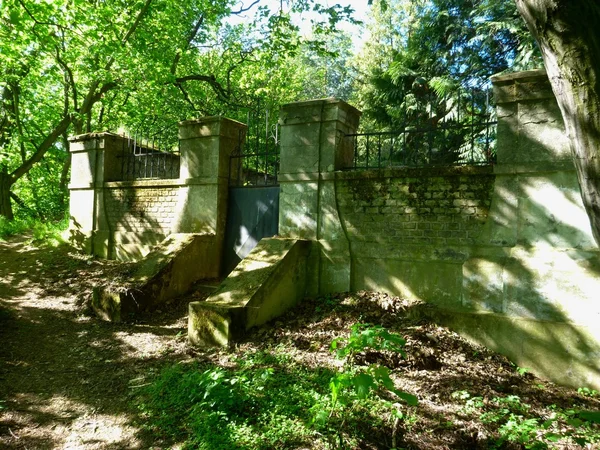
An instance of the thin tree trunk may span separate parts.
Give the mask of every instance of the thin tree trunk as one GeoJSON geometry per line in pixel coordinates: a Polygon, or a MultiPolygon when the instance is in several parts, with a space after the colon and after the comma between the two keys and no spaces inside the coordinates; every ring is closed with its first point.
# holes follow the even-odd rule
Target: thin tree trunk
{"type": "Polygon", "coordinates": [[[549,78],[560,108],[570,142],[572,154],[577,171],[583,202],[590,220],[595,240],[600,246],[600,31],[600,2],[596,0],[516,0],[517,7],[540,46],[549,78]]]}
{"type": "Polygon", "coordinates": [[[11,201],[10,194],[10,190],[13,183],[12,178],[5,170],[0,170],[0,216],[3,216],[9,220],[11,220],[14,218],[13,214],[11,201]]]}

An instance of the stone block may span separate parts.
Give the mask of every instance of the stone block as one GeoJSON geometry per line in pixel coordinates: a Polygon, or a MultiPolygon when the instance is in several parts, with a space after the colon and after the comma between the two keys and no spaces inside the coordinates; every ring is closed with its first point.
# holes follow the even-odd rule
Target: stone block
{"type": "Polygon", "coordinates": [[[159,244],[142,260],[133,267],[132,275],[122,283],[116,283],[110,279],[105,285],[94,288],[91,300],[91,306],[98,316],[104,319],[114,321],[127,320],[144,311],[151,311],[164,304],[169,302],[187,292],[193,283],[201,279],[207,279],[217,277],[219,265],[214,263],[219,257],[220,249],[215,244],[215,237],[210,235],[172,234],[159,244]],[[188,270],[193,266],[195,270],[188,270]]]}
{"type": "Polygon", "coordinates": [[[284,237],[307,239],[317,239],[317,222],[319,215],[319,201],[318,182],[281,182],[280,201],[279,234],[284,237]]]}
{"type": "Polygon", "coordinates": [[[546,246],[560,248],[572,248],[595,249],[597,245],[593,237],[589,220],[582,202],[576,174],[572,172],[560,172],[533,176],[518,176],[520,194],[517,226],[519,243],[523,245],[546,246]]]}
{"type": "Polygon", "coordinates": [[[467,308],[479,311],[500,313],[505,310],[504,299],[504,260],[496,260],[481,258],[472,258],[466,261],[462,269],[462,297],[463,305],[467,308]]]}
{"type": "Polygon", "coordinates": [[[388,293],[413,300],[422,300],[450,310],[462,310],[461,295],[462,264],[455,264],[431,261],[427,262],[407,261],[380,258],[372,259],[353,254],[353,262],[354,272],[352,278],[352,290],[369,290],[388,293]]]}
{"type": "Polygon", "coordinates": [[[590,327],[575,326],[571,323],[530,320],[495,314],[458,314],[436,309],[429,308],[424,310],[423,315],[454,330],[470,340],[507,356],[517,365],[530,370],[540,377],[575,388],[584,386],[600,390],[600,328],[596,326],[590,327]]]}
{"type": "Polygon", "coordinates": [[[230,344],[234,338],[255,326],[263,324],[280,315],[303,298],[306,291],[307,269],[307,259],[310,248],[310,242],[300,240],[271,238],[262,240],[205,302],[195,302],[190,304],[190,312],[188,324],[188,338],[193,345],[204,346],[224,346],[230,344]]]}
{"type": "Polygon", "coordinates": [[[519,247],[512,248],[506,267],[505,285],[507,312],[511,316],[542,320],[559,321],[591,326],[600,322],[600,305],[597,300],[597,294],[600,290],[600,252],[574,249],[562,250],[544,247],[519,247]]]}

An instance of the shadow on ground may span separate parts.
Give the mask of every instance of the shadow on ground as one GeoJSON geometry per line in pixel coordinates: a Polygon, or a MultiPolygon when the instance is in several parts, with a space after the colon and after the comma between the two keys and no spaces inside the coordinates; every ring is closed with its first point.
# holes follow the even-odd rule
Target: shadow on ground
{"type": "Polygon", "coordinates": [[[34,448],[38,449],[70,447],[81,448],[150,448],[156,444],[153,437],[140,432],[136,412],[130,405],[131,397],[160,366],[188,358],[185,342],[187,304],[185,300],[171,305],[171,309],[140,317],[135,323],[123,324],[106,323],[85,315],[84,300],[95,285],[127,268],[111,261],[98,261],[78,254],[66,247],[36,247],[22,236],[0,243],[0,370],[0,448],[34,448]]]}

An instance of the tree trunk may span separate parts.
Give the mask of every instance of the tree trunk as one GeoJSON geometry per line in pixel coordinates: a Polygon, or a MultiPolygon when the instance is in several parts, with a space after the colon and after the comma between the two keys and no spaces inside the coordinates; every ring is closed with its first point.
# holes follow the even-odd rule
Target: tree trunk
{"type": "Polygon", "coordinates": [[[11,201],[10,196],[10,190],[13,183],[12,177],[5,170],[0,170],[0,216],[3,216],[9,220],[14,219],[13,214],[11,201]]]}
{"type": "Polygon", "coordinates": [[[596,243],[600,245],[600,1],[596,0],[516,0],[517,7],[540,46],[549,78],[560,108],[570,142],[571,150],[577,171],[583,201],[589,218],[596,243]]]}

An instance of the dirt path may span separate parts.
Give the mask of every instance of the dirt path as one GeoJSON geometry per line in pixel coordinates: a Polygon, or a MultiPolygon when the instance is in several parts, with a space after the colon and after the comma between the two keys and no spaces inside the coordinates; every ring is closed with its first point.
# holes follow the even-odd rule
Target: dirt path
{"type": "Polygon", "coordinates": [[[94,286],[116,269],[116,263],[92,260],[70,251],[67,247],[55,248],[36,248],[23,236],[0,243],[0,448],[23,449],[97,449],[158,448],[152,436],[145,435],[136,424],[135,413],[128,404],[130,397],[162,365],[186,358],[185,335],[187,307],[184,302],[168,314],[159,313],[144,318],[137,323],[119,325],[101,322],[84,314],[81,305],[94,286]]]}
{"type": "MultiPolygon", "coordinates": [[[[522,374],[505,358],[486,349],[473,345],[446,329],[424,320],[416,308],[403,300],[383,294],[367,293],[345,294],[303,302],[279,320],[253,331],[230,352],[195,353],[186,346],[187,300],[182,300],[168,312],[157,312],[130,324],[110,324],[84,314],[82,305],[94,286],[123,274],[123,264],[90,259],[70,251],[68,247],[40,248],[31,245],[27,238],[19,237],[0,244],[0,449],[148,449],[179,448],[174,441],[163,441],[145,430],[134,406],[141,388],[154,380],[161,368],[183,360],[198,359],[213,367],[226,365],[248,353],[271,351],[281,345],[309,370],[338,365],[329,348],[333,338],[347,335],[351,326],[357,322],[380,324],[402,334],[406,340],[407,359],[387,359],[384,364],[394,371],[399,387],[418,396],[419,405],[401,446],[409,449],[436,450],[488,448],[490,443],[498,442],[498,423],[481,421],[482,410],[498,413],[494,402],[511,396],[527,404],[527,410],[541,422],[559,410],[600,411],[600,398],[593,398],[539,379],[528,373],[522,374]],[[465,400],[456,396],[457,391],[482,400],[479,408],[465,413],[465,400]]],[[[357,364],[381,362],[382,352],[367,352],[356,357],[357,364]]],[[[593,443],[583,448],[565,440],[558,449],[595,448],[593,443]]],[[[505,441],[502,449],[522,449],[523,445],[505,441]]],[[[373,435],[376,443],[380,433],[387,430],[379,430],[373,435]]],[[[374,444],[370,448],[385,448],[374,444]]]]}

